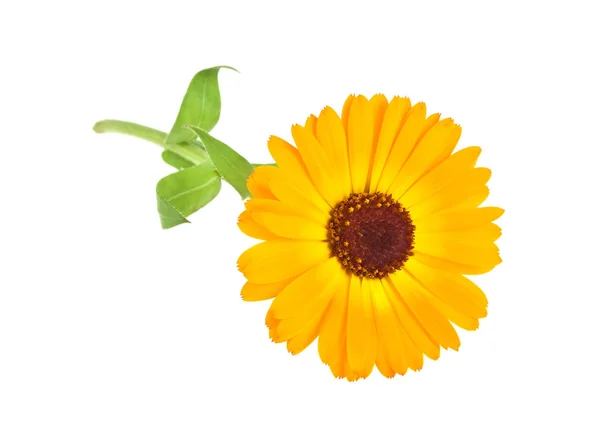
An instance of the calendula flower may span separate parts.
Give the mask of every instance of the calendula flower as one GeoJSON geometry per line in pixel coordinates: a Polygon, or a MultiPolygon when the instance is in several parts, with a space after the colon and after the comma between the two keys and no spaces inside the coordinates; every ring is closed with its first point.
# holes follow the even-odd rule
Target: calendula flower
{"type": "Polygon", "coordinates": [[[375,365],[386,378],[422,368],[424,355],[434,360],[440,356],[440,348],[458,350],[461,341],[453,325],[472,331],[486,315],[487,301],[485,294],[465,276],[486,273],[501,262],[495,242],[502,231],[494,222],[504,211],[497,207],[479,207],[487,197],[490,169],[475,167],[481,148],[472,146],[453,153],[461,134],[460,126],[436,113],[427,117],[425,103],[412,104],[407,98],[395,97],[389,101],[381,94],[368,99],[363,96],[349,96],[340,116],[328,106],[317,116],[311,115],[304,126],[292,126],[293,146],[279,137],[271,137],[268,146],[277,166],[257,167],[246,183],[253,197],[245,203],[246,209],[239,217],[239,227],[245,234],[264,241],[242,253],[237,264],[247,280],[241,294],[247,302],[274,298],[265,319],[273,342],[286,342],[289,352],[298,354],[318,338],[318,353],[334,375],[352,381],[369,376],[375,365]]]}

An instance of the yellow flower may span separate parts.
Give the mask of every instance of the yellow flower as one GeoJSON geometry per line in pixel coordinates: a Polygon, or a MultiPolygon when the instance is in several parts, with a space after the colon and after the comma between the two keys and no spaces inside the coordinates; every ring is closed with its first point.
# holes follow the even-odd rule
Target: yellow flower
{"type": "Polygon", "coordinates": [[[426,115],[425,103],[411,105],[408,98],[395,97],[389,101],[381,94],[368,98],[351,95],[344,105],[341,117],[330,107],[324,108],[318,117],[311,115],[304,126],[294,125],[291,130],[296,147],[275,136],[269,140],[269,149],[278,166],[258,167],[247,181],[252,196],[239,218],[239,227],[245,234],[263,241],[241,254],[237,265],[247,280],[241,294],[246,301],[274,299],[265,319],[273,342],[285,342],[293,355],[302,351],[318,337],[318,353],[334,375],[352,381],[369,376],[374,366],[386,377],[422,369],[423,355],[436,360],[441,348],[457,350],[461,342],[453,325],[475,331],[487,310],[487,296],[465,276],[486,273],[501,262],[495,242],[502,232],[493,222],[504,213],[501,208],[480,206],[489,194],[490,169],[475,167],[481,148],[469,147],[453,153],[462,131],[450,118],[440,120],[440,114],[426,115]]]}

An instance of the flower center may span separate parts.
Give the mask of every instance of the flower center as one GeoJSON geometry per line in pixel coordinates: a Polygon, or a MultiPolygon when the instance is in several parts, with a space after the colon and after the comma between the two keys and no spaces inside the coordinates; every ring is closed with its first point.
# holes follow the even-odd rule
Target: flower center
{"type": "Polygon", "coordinates": [[[328,235],[332,256],[336,256],[344,267],[360,277],[381,278],[400,269],[413,253],[415,227],[412,222],[409,212],[389,194],[377,192],[372,194],[362,193],[354,193],[340,203],[331,211],[328,226],[328,235]]]}

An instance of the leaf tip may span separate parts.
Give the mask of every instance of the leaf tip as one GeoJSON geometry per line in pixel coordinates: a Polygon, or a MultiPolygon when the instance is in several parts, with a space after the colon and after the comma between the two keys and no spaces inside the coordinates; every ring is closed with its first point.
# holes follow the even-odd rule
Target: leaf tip
{"type": "Polygon", "coordinates": [[[103,127],[103,121],[99,121],[95,123],[92,129],[93,129],[93,131],[97,133],[101,133],[104,132],[103,127]]]}
{"type": "Polygon", "coordinates": [[[229,69],[234,71],[238,73],[240,73],[241,72],[237,69],[231,66],[223,65],[219,66],[217,66],[216,69],[229,69]]]}
{"type": "Polygon", "coordinates": [[[165,221],[161,219],[161,226],[163,230],[174,228],[174,227],[182,224],[191,223],[188,219],[184,218],[183,219],[178,221],[175,223],[169,221],[165,221]]]}

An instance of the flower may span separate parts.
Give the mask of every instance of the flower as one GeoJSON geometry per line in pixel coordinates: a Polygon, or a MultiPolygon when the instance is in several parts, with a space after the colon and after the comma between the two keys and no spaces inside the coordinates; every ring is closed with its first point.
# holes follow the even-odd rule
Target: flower
{"type": "Polygon", "coordinates": [[[436,113],[427,117],[425,103],[411,104],[408,98],[393,97],[390,101],[380,94],[370,98],[350,95],[344,104],[341,117],[330,107],[325,107],[318,116],[311,115],[304,126],[294,125],[291,130],[296,147],[273,135],[267,144],[277,166],[258,166],[246,182],[253,198],[245,202],[245,211],[239,216],[240,231],[262,241],[239,256],[238,267],[247,280],[240,293],[245,301],[273,300],[265,318],[273,342],[285,342],[292,355],[300,352],[318,338],[318,351],[322,361],[329,366],[334,376],[352,381],[369,376],[375,365],[386,378],[422,369],[424,355],[435,360],[440,356],[440,348],[458,350],[461,341],[453,325],[473,331],[487,312],[487,296],[466,276],[488,272],[501,262],[496,242],[502,231],[493,221],[503,214],[502,208],[480,206],[489,194],[490,169],[475,167],[481,148],[468,147],[453,153],[461,134],[461,127],[436,113]]]}

